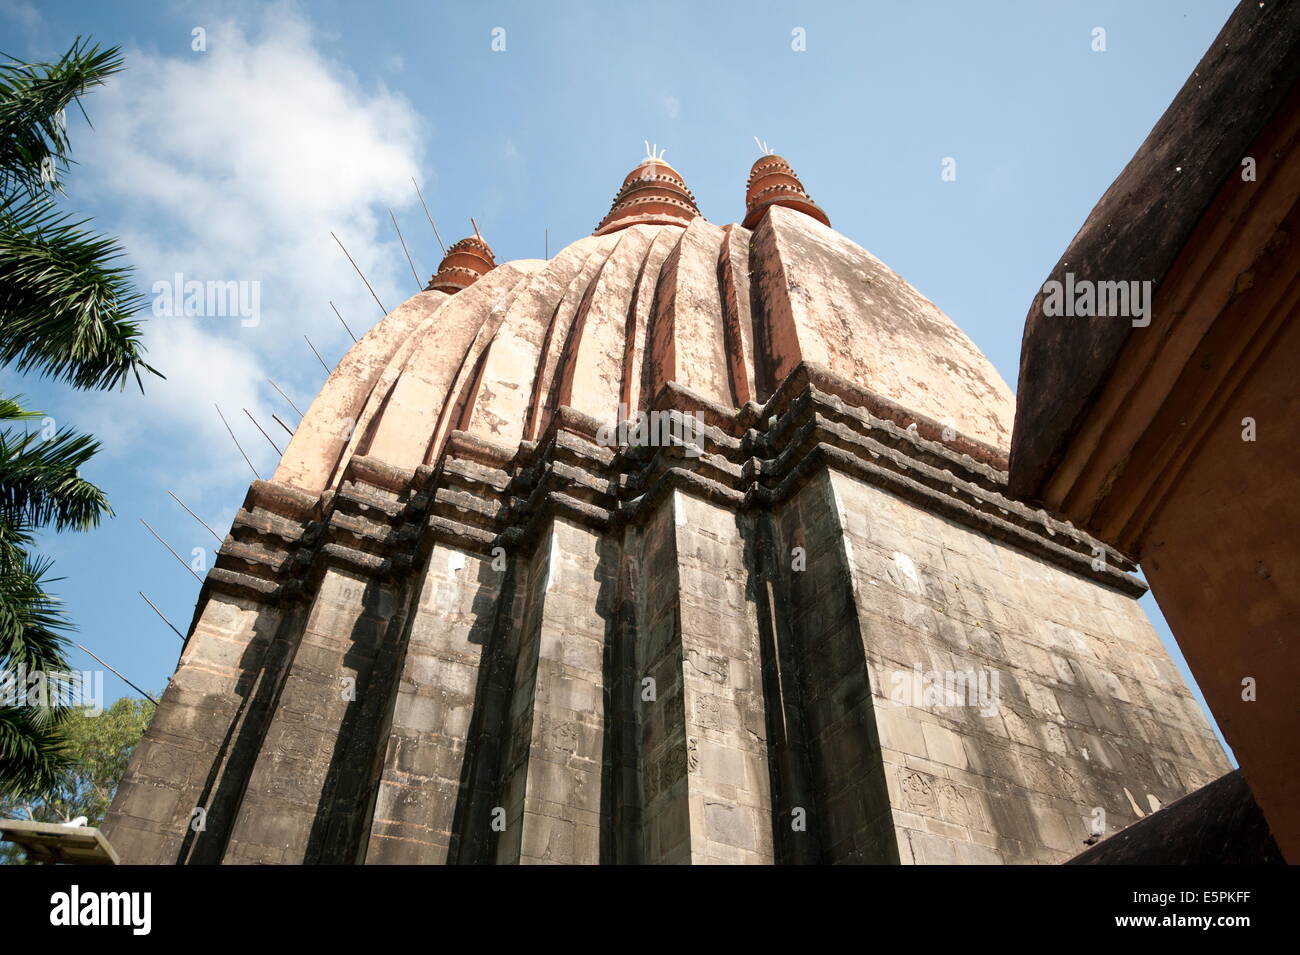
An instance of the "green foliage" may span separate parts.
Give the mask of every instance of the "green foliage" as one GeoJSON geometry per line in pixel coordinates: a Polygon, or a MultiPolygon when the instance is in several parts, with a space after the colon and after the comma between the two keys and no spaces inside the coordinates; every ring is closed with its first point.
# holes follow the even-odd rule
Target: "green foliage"
{"type": "MultiPolygon", "coordinates": [[[[29,434],[15,435],[7,429],[0,432],[0,668],[60,672],[67,669],[65,635],[72,627],[57,597],[49,590],[51,560],[29,553],[33,528],[52,524],[59,528],[93,526],[108,508],[101,491],[78,477],[76,470],[94,450],[94,443],[67,432],[50,445],[37,445],[29,434]]],[[[48,787],[68,763],[57,726],[64,714],[60,709],[0,705],[0,792],[27,793],[48,787]]],[[[23,410],[16,401],[0,398],[0,420],[24,420],[38,415],[23,410]]]]}
{"type": "Polygon", "coordinates": [[[65,711],[28,707],[0,707],[0,763],[4,768],[7,795],[0,796],[0,807],[11,798],[20,798],[53,786],[69,764],[60,724],[66,715],[65,711]]]}
{"type": "MultiPolygon", "coordinates": [[[[122,387],[130,375],[141,385],[141,371],[154,372],[143,360],[140,325],[133,319],[145,301],[133,288],[116,240],[88,231],[86,222],[58,209],[56,201],[71,163],[66,110],[123,68],[118,48],[102,49],[78,38],[63,58],[53,63],[0,62],[0,366],[50,377],[82,389],[122,387]]],[[[72,626],[50,588],[50,562],[29,553],[36,529],[85,530],[112,512],[101,489],[82,479],[79,472],[100,447],[91,437],[63,428],[54,433],[29,426],[41,413],[24,409],[20,399],[0,396],[0,668],[65,671],[65,635],[72,626]]],[[[0,707],[0,795],[22,797],[51,789],[72,764],[75,749],[62,744],[64,709],[24,705],[0,707]]]]}
{"type": "MultiPolygon", "coordinates": [[[[85,815],[89,826],[97,826],[102,822],[132,753],[153,714],[154,704],[146,700],[124,697],[96,717],[79,710],[70,710],[59,726],[66,763],[51,784],[35,795],[0,797],[0,818],[17,818],[45,822],[65,823],[85,815]]],[[[0,845],[0,862],[17,862],[21,851],[10,845],[0,845]]]]}
{"type": "Polygon", "coordinates": [[[58,63],[28,64],[13,62],[0,64],[0,363],[63,380],[79,388],[107,388],[123,385],[130,374],[140,383],[140,371],[154,371],[144,362],[139,325],[129,317],[140,311],[145,299],[130,284],[128,268],[115,264],[123,254],[115,240],[87,231],[86,223],[58,210],[53,199],[63,188],[59,177],[70,169],[66,109],[80,102],[80,96],[121,70],[124,63],[117,48],[103,50],[79,39],[58,63]]]}
{"type": "MultiPolygon", "coordinates": [[[[17,527],[40,527],[53,525],[56,530],[85,530],[98,526],[101,516],[112,514],[102,491],[80,477],[79,471],[99,449],[99,443],[90,437],[65,428],[47,437],[39,430],[16,434],[7,429],[0,432],[0,522],[17,527]]],[[[41,413],[24,411],[14,399],[0,399],[0,421],[38,418],[41,413]]]]}

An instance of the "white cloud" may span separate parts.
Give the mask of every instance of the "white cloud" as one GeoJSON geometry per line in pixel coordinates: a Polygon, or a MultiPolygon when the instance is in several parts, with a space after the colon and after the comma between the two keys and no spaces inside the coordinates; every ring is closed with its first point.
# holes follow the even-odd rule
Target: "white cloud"
{"type": "Polygon", "coordinates": [[[0,0],[0,14],[19,23],[29,29],[34,29],[43,22],[40,12],[30,0],[0,0]]]}
{"type": "Polygon", "coordinates": [[[81,411],[82,424],[101,433],[108,455],[167,449],[154,463],[161,468],[189,468],[202,483],[251,477],[212,407],[218,401],[266,478],[275,455],[239,409],[246,407],[270,430],[272,409],[292,424],[293,415],[264,379],[273,376],[303,410],[324,376],[302,337],[306,333],[331,364],[350,342],[327,304],[332,299],[357,334],[377,321],[380,311],[331,237],[336,232],[389,309],[410,295],[410,274],[384,207],[403,208],[416,202],[410,178],[422,179],[420,165],[425,129],[409,101],[381,87],[364,88],[349,70],[321,55],[310,28],[295,8],[281,4],[266,11],[253,30],[231,23],[208,24],[208,50],[172,56],[127,49],[125,72],[87,101],[95,130],[82,130],[73,146],[82,164],[73,183],[73,202],[103,202],[97,224],[120,235],[144,291],[180,272],[187,280],[260,282],[260,324],[242,328],[239,317],[147,318],[148,359],[168,380],[146,380],[146,395],[109,397],[96,423],[81,411]]]}
{"type": "Polygon", "coordinates": [[[675,120],[679,117],[681,109],[681,104],[677,97],[670,95],[666,95],[662,97],[661,102],[668,119],[675,120]]]}

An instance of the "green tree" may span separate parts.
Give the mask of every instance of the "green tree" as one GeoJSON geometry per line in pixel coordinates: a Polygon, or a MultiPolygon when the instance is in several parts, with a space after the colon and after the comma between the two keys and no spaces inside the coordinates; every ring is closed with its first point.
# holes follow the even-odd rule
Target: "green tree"
{"type": "MultiPolygon", "coordinates": [[[[84,815],[89,826],[98,826],[103,821],[134,747],[139,741],[154,711],[154,704],[147,700],[124,697],[96,717],[79,710],[72,711],[60,725],[68,762],[52,786],[43,792],[29,795],[0,797],[0,818],[15,818],[54,823],[68,823],[84,815]]],[[[19,862],[22,851],[11,845],[0,845],[0,864],[19,862]]]]}
{"type": "Polygon", "coordinates": [[[131,284],[129,267],[117,264],[123,253],[114,239],[87,230],[88,221],[59,210],[55,197],[63,193],[62,179],[71,167],[66,115],[69,105],[80,105],[81,95],[123,69],[119,48],[102,49],[79,39],[58,63],[30,64],[15,62],[0,64],[0,363],[64,380],[80,388],[111,388],[152,369],[144,362],[139,325],[130,318],[141,310],[145,299],[131,284]]]}
{"type": "MultiPolygon", "coordinates": [[[[144,362],[140,326],[133,319],[145,302],[131,284],[129,269],[119,264],[122,253],[115,240],[87,230],[87,222],[59,209],[63,177],[70,170],[67,109],[123,68],[118,48],[102,49],[79,38],[57,63],[0,62],[0,366],[52,378],[82,389],[122,388],[131,376],[142,389],[141,372],[157,373],[144,362]]],[[[99,447],[93,439],[69,429],[42,427],[33,435],[29,422],[42,414],[22,408],[21,398],[0,396],[0,669],[65,670],[65,634],[72,626],[49,588],[50,562],[30,552],[36,529],[85,530],[112,513],[102,492],[78,473],[99,447]]],[[[57,708],[0,705],[0,793],[33,793],[49,788],[69,762],[60,744],[59,724],[66,714],[57,708]]]]}

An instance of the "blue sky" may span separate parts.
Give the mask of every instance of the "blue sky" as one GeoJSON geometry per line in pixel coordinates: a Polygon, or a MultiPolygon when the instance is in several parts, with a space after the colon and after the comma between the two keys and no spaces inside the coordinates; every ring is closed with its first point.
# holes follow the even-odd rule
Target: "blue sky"
{"type": "MultiPolygon", "coordinates": [[[[125,47],[128,71],[84,102],[95,129],[74,118],[70,204],[122,239],[144,292],[180,271],[187,279],[260,282],[260,321],[249,328],[237,318],[154,318],[149,324],[150,360],[168,376],[139,393],[85,394],[0,369],[0,392],[22,394],[61,424],[95,432],[106,446],[85,473],[108,492],[117,516],[94,533],[44,538],[82,641],[146,689],[161,688],[174,668],[181,643],[136,594],[143,590],[183,632],[190,621],[199,584],[139,524],[145,519],[188,560],[198,547],[209,566],[215,540],[166,495],[172,490],[224,535],[252,477],[212,407],[218,402],[264,478],[277,457],[240,410],[246,408],[270,430],[272,411],[292,425],[297,418],[264,380],[272,377],[303,410],[325,377],[303,334],[332,366],[351,342],[329,308],[332,300],[359,336],[380,313],[328,233],[337,232],[390,309],[417,289],[387,215],[393,209],[424,281],[440,256],[409,180],[418,178],[445,242],[467,235],[472,215],[500,260],[542,256],[544,229],[552,251],[592,231],[648,140],[663,147],[713,222],[739,221],[756,134],[789,159],[837,229],[877,255],[957,321],[1015,389],[1023,320],[1036,289],[1192,70],[1233,9],[1230,0],[1179,2],[582,3],[88,3],[0,0],[0,51],[25,59],[54,58],[79,34],[125,47]],[[956,159],[956,181],[939,177],[944,157],[956,159]],[[1092,50],[1096,27],[1105,29],[1105,52],[1092,50]],[[194,29],[203,29],[207,49],[193,50],[194,29]],[[497,27],[504,29],[505,51],[491,49],[497,27]],[[802,29],[807,49],[792,49],[795,28],[802,29]]],[[[1143,603],[1190,681],[1153,600],[1143,603]]],[[[107,697],[131,691],[109,674],[107,697]]]]}

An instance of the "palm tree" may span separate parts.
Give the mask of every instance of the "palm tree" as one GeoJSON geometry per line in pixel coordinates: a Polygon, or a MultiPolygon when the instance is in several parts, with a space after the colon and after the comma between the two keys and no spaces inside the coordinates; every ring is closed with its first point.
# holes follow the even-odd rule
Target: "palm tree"
{"type": "MultiPolygon", "coordinates": [[[[115,240],[86,230],[87,221],[75,219],[57,206],[62,177],[70,168],[66,112],[82,95],[123,68],[118,48],[102,49],[79,38],[57,63],[0,62],[0,366],[59,380],[81,389],[121,388],[131,376],[142,389],[141,372],[157,373],[144,362],[140,325],[131,319],[143,306],[115,240]]],[[[30,431],[27,423],[42,413],[24,409],[20,398],[0,396],[0,625],[0,671],[65,671],[65,634],[72,626],[49,587],[50,561],[30,553],[36,529],[86,530],[112,513],[102,491],[80,477],[79,470],[99,449],[93,438],[68,429],[30,431]]],[[[59,729],[62,709],[0,698],[0,792],[18,793],[45,790],[69,761],[59,729]]]]}

